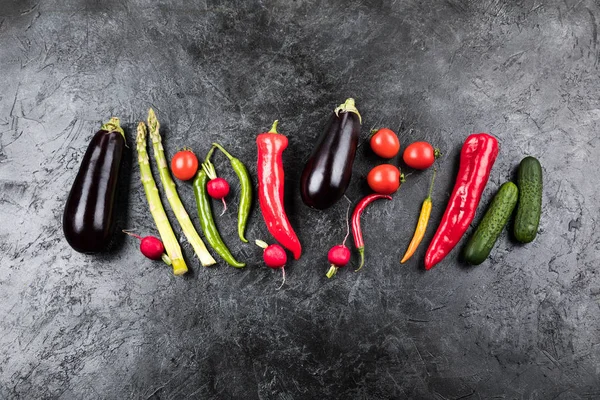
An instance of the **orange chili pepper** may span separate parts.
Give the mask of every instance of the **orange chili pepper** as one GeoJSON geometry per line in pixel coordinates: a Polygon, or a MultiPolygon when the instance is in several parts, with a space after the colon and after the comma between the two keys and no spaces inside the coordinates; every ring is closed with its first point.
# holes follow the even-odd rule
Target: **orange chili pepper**
{"type": "Polygon", "coordinates": [[[434,167],[433,175],[430,186],[427,198],[423,201],[421,211],[419,216],[418,223],[416,228],[412,239],[401,261],[401,264],[405,262],[413,255],[424,236],[427,227],[431,212],[432,206],[431,196],[434,182],[437,170],[434,167]]]}

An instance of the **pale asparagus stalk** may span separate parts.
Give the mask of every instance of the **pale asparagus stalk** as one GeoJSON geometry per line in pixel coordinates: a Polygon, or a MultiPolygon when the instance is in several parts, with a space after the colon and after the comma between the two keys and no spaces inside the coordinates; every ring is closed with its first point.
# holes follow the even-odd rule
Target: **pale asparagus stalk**
{"type": "Polygon", "coordinates": [[[153,146],[153,154],[158,167],[159,173],[164,190],[169,203],[185,235],[192,246],[202,265],[207,266],[213,265],[217,262],[208,251],[205,245],[193,225],[190,218],[183,205],[177,192],[175,184],[169,172],[167,161],[164,154],[161,137],[159,131],[160,125],[153,110],[154,109],[150,109],[148,115],[148,125],[153,146]]]}
{"type": "Polygon", "coordinates": [[[140,122],[137,129],[137,136],[136,140],[139,166],[140,167],[141,179],[149,206],[150,210],[164,245],[166,253],[171,260],[173,271],[175,275],[181,275],[186,273],[188,269],[182,254],[181,249],[169,222],[161,201],[160,196],[151,172],[149,162],[149,158],[146,149],[146,139],[147,131],[144,123],[140,122]]]}

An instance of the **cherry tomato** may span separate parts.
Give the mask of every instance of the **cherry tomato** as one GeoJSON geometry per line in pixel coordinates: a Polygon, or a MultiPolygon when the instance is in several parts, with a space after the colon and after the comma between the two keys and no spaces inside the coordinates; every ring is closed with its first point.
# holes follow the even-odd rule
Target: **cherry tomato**
{"type": "Polygon", "coordinates": [[[171,161],[171,170],[173,174],[177,179],[184,180],[188,180],[193,178],[197,172],[199,163],[197,158],[194,153],[190,150],[181,150],[175,154],[171,161]]]}
{"type": "Polygon", "coordinates": [[[398,168],[390,164],[383,164],[375,167],[371,170],[367,176],[367,181],[370,188],[374,191],[381,194],[391,194],[397,191],[403,181],[403,176],[398,168]]]}
{"type": "Polygon", "coordinates": [[[436,156],[436,150],[427,142],[421,141],[419,142],[415,142],[411,144],[404,150],[403,157],[404,161],[409,167],[422,170],[422,169],[426,169],[432,166],[435,160],[436,156]]]}
{"type": "Polygon", "coordinates": [[[400,146],[399,140],[396,134],[391,130],[387,128],[382,128],[378,130],[373,134],[370,140],[370,145],[373,151],[380,157],[388,159],[394,157],[399,152],[400,146]]]}

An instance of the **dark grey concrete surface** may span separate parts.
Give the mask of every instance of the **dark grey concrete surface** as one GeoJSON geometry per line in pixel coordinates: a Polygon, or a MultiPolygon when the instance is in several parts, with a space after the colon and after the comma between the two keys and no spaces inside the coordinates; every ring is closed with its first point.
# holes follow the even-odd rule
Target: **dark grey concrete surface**
{"type": "MultiPolygon", "coordinates": [[[[2,0],[0,10],[0,399],[323,399],[600,399],[600,231],[598,227],[600,90],[598,27],[600,5],[592,0],[302,1],[2,0]],[[144,119],[149,106],[157,109],[168,157],[185,145],[204,155],[211,141],[219,141],[245,162],[256,180],[254,136],[277,119],[291,143],[285,154],[287,208],[305,249],[301,259],[287,265],[288,282],[279,292],[280,274],[263,267],[259,248],[241,244],[235,235],[237,186],[234,182],[229,211],[217,221],[234,254],[250,264],[242,271],[220,264],[210,269],[200,267],[172,217],[192,272],[187,278],[174,277],[168,268],[139,255],[136,241],[119,235],[115,250],[100,256],[85,256],[72,251],[62,236],[61,218],[67,194],[89,140],[102,122],[115,115],[125,123],[130,146],[120,193],[119,227],[156,235],[139,179],[132,146],[136,121],[144,119]],[[347,200],[322,213],[308,209],[301,203],[298,185],[301,168],[333,108],[352,95],[364,117],[361,143],[348,196],[354,202],[368,192],[363,176],[379,161],[365,145],[370,127],[387,126],[399,131],[402,145],[427,139],[442,149],[431,223],[425,242],[431,238],[452,189],[460,146],[469,133],[485,131],[498,136],[501,149],[476,219],[500,184],[511,177],[524,155],[538,156],[544,168],[543,216],[536,242],[518,246],[505,231],[486,263],[472,268],[459,262],[460,247],[430,272],[422,269],[425,244],[407,265],[398,262],[410,239],[432,172],[405,171],[409,178],[391,202],[374,204],[363,217],[368,265],[358,274],[347,268],[328,281],[326,251],[344,238],[347,200]]],[[[255,206],[247,233],[250,238],[271,239],[255,206]]],[[[179,182],[178,190],[197,227],[191,185],[179,182]]],[[[224,158],[215,158],[220,174],[236,182],[224,158]]]]}

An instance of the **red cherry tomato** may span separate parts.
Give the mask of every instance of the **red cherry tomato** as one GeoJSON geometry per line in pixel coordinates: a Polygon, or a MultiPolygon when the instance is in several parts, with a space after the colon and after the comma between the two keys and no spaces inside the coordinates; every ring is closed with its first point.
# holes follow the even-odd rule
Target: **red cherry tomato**
{"type": "Polygon", "coordinates": [[[403,178],[398,168],[390,164],[384,164],[374,167],[367,176],[367,181],[370,188],[377,193],[384,194],[391,194],[397,191],[403,178]]]}
{"type": "Polygon", "coordinates": [[[404,161],[409,167],[422,170],[422,169],[426,169],[432,166],[435,160],[436,156],[436,151],[431,144],[427,142],[421,141],[419,142],[415,142],[411,144],[404,150],[403,157],[404,161]]]}
{"type": "Polygon", "coordinates": [[[193,178],[197,172],[199,163],[197,158],[193,152],[189,150],[183,150],[176,153],[171,161],[171,170],[173,174],[177,179],[184,180],[188,180],[193,178]]]}
{"type": "Polygon", "coordinates": [[[374,153],[383,158],[387,159],[392,158],[398,154],[400,147],[400,143],[398,138],[396,134],[391,130],[387,128],[382,128],[378,130],[373,134],[370,140],[370,145],[374,153]]]}

